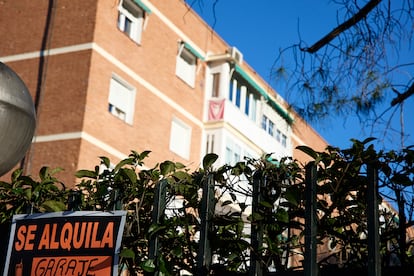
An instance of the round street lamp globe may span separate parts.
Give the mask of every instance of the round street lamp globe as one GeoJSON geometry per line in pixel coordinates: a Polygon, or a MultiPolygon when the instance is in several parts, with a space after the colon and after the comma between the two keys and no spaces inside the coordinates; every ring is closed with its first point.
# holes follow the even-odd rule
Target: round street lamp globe
{"type": "Polygon", "coordinates": [[[30,145],[34,134],[36,123],[36,118],[34,104],[29,92],[26,86],[17,74],[7,66],[0,62],[0,176],[4,174],[14,167],[24,156],[30,145]]]}

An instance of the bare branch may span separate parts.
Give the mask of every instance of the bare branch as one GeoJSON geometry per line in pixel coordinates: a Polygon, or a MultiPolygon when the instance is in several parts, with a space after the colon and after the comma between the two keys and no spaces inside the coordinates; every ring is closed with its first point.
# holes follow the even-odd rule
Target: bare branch
{"type": "Polygon", "coordinates": [[[371,10],[375,8],[381,1],[382,0],[372,0],[369,2],[353,16],[349,19],[334,29],[329,33],[310,47],[306,48],[302,50],[309,53],[314,53],[327,44],[339,35],[348,29],[356,24],[368,15],[371,10]]]}
{"type": "Polygon", "coordinates": [[[401,93],[391,101],[391,106],[394,106],[400,103],[401,103],[414,94],[414,83],[403,93],[401,93]]]}

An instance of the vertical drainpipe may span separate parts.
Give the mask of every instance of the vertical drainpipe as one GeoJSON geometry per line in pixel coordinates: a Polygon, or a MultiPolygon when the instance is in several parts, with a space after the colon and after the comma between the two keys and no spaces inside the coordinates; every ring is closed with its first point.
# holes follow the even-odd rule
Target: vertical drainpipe
{"type": "MultiPolygon", "coordinates": [[[[45,83],[47,75],[48,59],[47,54],[50,49],[50,46],[52,38],[52,33],[55,19],[57,0],[49,0],[48,3],[46,18],[40,51],[36,89],[34,100],[36,115],[38,122],[40,121],[40,108],[43,98],[45,83]]],[[[20,167],[23,171],[24,174],[31,174],[31,162],[33,154],[33,143],[20,163],[20,167]]],[[[36,135],[36,129],[35,131],[35,137],[36,135]]]]}

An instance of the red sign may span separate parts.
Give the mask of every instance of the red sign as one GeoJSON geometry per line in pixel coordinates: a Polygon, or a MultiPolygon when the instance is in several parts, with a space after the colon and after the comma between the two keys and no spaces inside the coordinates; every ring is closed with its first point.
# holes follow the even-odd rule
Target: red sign
{"type": "Polygon", "coordinates": [[[59,275],[92,275],[118,275],[117,267],[126,212],[122,211],[106,212],[83,211],[79,212],[64,212],[14,216],[9,243],[4,275],[21,275],[50,276],[59,275]]]}

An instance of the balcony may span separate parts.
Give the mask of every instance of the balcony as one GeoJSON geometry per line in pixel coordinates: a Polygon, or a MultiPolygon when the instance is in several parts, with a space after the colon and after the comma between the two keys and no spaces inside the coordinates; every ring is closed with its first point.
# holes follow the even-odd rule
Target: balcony
{"type": "Polygon", "coordinates": [[[283,147],[275,138],[271,136],[264,130],[261,127],[258,123],[252,120],[228,99],[210,99],[208,102],[208,114],[207,118],[208,122],[225,122],[253,143],[257,145],[264,153],[276,153],[276,159],[287,155],[291,156],[292,154],[290,143],[288,141],[287,147],[283,147]]]}

